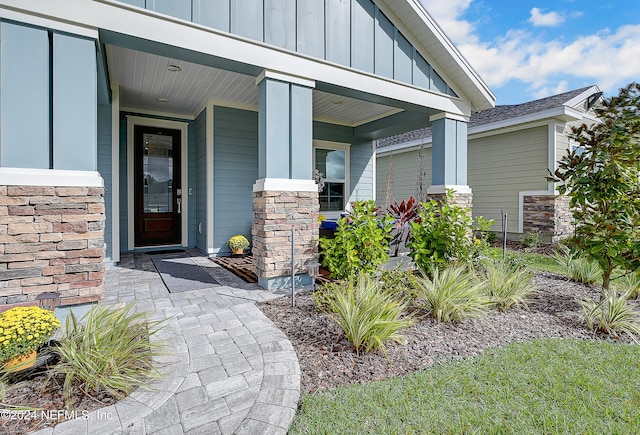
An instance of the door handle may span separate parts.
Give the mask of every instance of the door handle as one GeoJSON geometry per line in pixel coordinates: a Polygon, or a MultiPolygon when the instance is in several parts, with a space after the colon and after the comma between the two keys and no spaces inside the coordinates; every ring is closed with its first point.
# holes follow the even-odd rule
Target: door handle
{"type": "Polygon", "coordinates": [[[181,198],[177,198],[177,213],[180,214],[181,214],[181,198]]]}

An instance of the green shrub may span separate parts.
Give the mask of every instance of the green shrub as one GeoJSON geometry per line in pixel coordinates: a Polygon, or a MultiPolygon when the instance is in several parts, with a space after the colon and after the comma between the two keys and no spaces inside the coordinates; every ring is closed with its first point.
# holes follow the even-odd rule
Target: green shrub
{"type": "Polygon", "coordinates": [[[553,257],[559,267],[563,269],[568,277],[573,281],[585,284],[593,284],[601,278],[601,270],[597,263],[593,262],[582,256],[575,250],[573,250],[565,245],[558,245],[558,247],[554,253],[553,257]]]}
{"type": "Polygon", "coordinates": [[[397,267],[391,270],[382,270],[379,277],[380,284],[383,290],[392,294],[399,298],[406,299],[410,297],[416,285],[416,277],[412,270],[403,270],[397,267]]]}
{"type": "Polygon", "coordinates": [[[529,270],[525,268],[515,267],[506,262],[496,262],[488,261],[484,263],[484,270],[481,274],[481,278],[492,301],[501,311],[505,311],[514,305],[526,305],[527,298],[537,289],[531,284],[533,273],[529,270]]]}
{"type": "MultiPolygon", "coordinates": [[[[410,240],[407,246],[410,250],[410,256],[419,268],[424,271],[428,271],[434,263],[439,267],[445,267],[449,264],[463,263],[469,261],[487,246],[485,239],[473,238],[474,230],[470,209],[456,205],[453,201],[453,191],[448,189],[441,201],[431,200],[420,204],[418,218],[410,224],[412,233],[410,240]]],[[[486,234],[493,221],[479,218],[477,224],[477,231],[481,234],[486,234]]]]}
{"type": "Polygon", "coordinates": [[[520,238],[519,242],[523,247],[528,248],[536,248],[541,244],[540,237],[540,233],[536,232],[524,232],[520,238]]]}
{"type": "Polygon", "coordinates": [[[360,275],[355,282],[337,282],[324,286],[314,294],[314,298],[321,309],[327,311],[344,332],[347,338],[353,345],[358,355],[362,349],[366,353],[380,349],[386,353],[386,342],[391,341],[401,343],[404,339],[399,330],[414,325],[415,321],[412,317],[403,317],[402,313],[407,304],[397,300],[393,295],[383,289],[376,280],[366,275],[360,275]]]}
{"type": "Polygon", "coordinates": [[[333,278],[338,279],[355,278],[358,274],[363,273],[373,276],[389,258],[389,241],[391,237],[391,226],[392,222],[390,218],[385,217],[380,220],[376,218],[377,207],[373,201],[360,201],[353,203],[353,211],[348,217],[342,218],[338,221],[338,226],[333,239],[321,238],[319,242],[324,254],[323,265],[328,268],[333,278]]]}
{"type": "Polygon", "coordinates": [[[498,236],[496,232],[492,231],[487,231],[484,236],[487,243],[490,246],[497,242],[497,238],[498,236]]]}
{"type": "Polygon", "coordinates": [[[143,386],[150,380],[161,376],[152,359],[163,354],[166,348],[161,342],[149,340],[152,336],[158,333],[164,326],[164,321],[147,321],[147,313],[133,311],[133,304],[114,307],[96,304],[79,321],[72,311],[66,321],[64,335],[59,344],[54,350],[60,356],[60,361],[50,372],[49,378],[61,373],[65,378],[63,386],[66,405],[70,408],[73,389],[80,388],[88,397],[94,397],[102,390],[120,399],[138,387],[143,386]]]}
{"type": "Polygon", "coordinates": [[[455,323],[465,318],[478,317],[486,314],[491,306],[491,299],[486,295],[483,283],[478,281],[474,273],[463,266],[450,266],[441,270],[437,267],[431,268],[431,278],[425,274],[417,279],[417,285],[414,293],[416,306],[427,310],[438,322],[455,323]]]}
{"type": "Polygon", "coordinates": [[[626,333],[638,344],[636,334],[640,334],[640,315],[629,303],[625,295],[618,295],[616,291],[608,290],[606,296],[598,303],[590,299],[581,300],[579,303],[583,311],[583,318],[587,326],[591,330],[603,332],[616,338],[619,338],[619,333],[626,333]]]}

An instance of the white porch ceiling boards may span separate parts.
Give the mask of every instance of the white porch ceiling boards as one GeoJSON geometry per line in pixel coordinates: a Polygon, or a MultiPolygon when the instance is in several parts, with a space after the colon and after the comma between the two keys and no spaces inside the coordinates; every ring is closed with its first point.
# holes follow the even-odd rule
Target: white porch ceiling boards
{"type": "MultiPolygon", "coordinates": [[[[108,45],[106,49],[110,81],[120,87],[120,105],[124,108],[194,117],[202,110],[209,99],[233,106],[248,108],[256,110],[258,106],[258,88],[255,83],[255,77],[129,49],[108,45]],[[167,65],[178,65],[182,70],[177,72],[167,70],[167,65]],[[163,102],[157,99],[169,100],[163,102]]],[[[315,120],[351,126],[355,126],[399,112],[400,109],[319,91],[313,90],[313,115],[315,120]]]]}

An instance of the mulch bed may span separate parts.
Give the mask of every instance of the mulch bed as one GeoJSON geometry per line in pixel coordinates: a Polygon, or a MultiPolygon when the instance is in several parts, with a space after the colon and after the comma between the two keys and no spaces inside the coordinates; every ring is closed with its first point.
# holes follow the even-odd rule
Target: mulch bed
{"type": "Polygon", "coordinates": [[[74,403],[65,413],[65,406],[62,388],[64,377],[60,376],[53,377],[45,386],[48,374],[41,370],[33,373],[28,378],[23,380],[17,388],[10,389],[2,403],[14,406],[22,406],[36,411],[29,412],[16,410],[12,410],[6,406],[1,406],[4,410],[0,416],[0,434],[23,434],[54,426],[63,421],[68,417],[72,418],[76,417],[81,418],[92,411],[115,404],[118,400],[113,396],[106,394],[102,394],[94,398],[90,398],[79,390],[75,390],[72,395],[74,403]]]}
{"type": "Polygon", "coordinates": [[[588,330],[581,320],[581,312],[576,300],[587,297],[598,299],[599,288],[575,283],[550,273],[539,273],[532,279],[538,291],[531,299],[527,308],[513,308],[504,313],[495,311],[483,318],[464,320],[456,325],[439,323],[427,316],[416,325],[404,331],[407,345],[388,345],[388,357],[380,352],[357,355],[339,327],[327,315],[317,311],[311,293],[296,296],[296,308],[291,308],[289,298],[280,298],[258,305],[261,309],[288,337],[297,352],[302,373],[301,389],[303,394],[353,383],[364,384],[398,375],[402,376],[429,366],[436,362],[477,355],[486,349],[502,346],[510,342],[528,340],[540,337],[591,339],[610,339],[599,336],[588,330]]]}

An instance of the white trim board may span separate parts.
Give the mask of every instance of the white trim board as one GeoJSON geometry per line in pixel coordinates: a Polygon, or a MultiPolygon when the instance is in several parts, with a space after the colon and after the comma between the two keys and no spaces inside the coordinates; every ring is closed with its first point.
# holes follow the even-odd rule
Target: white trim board
{"type": "Polygon", "coordinates": [[[104,187],[104,182],[99,172],[95,171],[80,171],[70,170],[48,169],[16,168],[4,167],[0,169],[0,185],[15,186],[36,186],[59,187],[104,187]]]}
{"type": "Polygon", "coordinates": [[[208,101],[206,109],[206,149],[205,153],[206,159],[206,184],[205,188],[206,196],[206,244],[207,254],[213,254],[216,252],[214,248],[214,194],[215,190],[214,165],[215,158],[214,135],[215,130],[214,117],[214,102],[208,101]]]}
{"type": "Polygon", "coordinates": [[[115,264],[120,261],[120,110],[119,106],[120,100],[119,86],[113,84],[112,89],[111,123],[112,147],[112,183],[111,187],[112,203],[112,260],[115,264]]]}
{"type": "MultiPolygon", "coordinates": [[[[127,224],[128,228],[128,249],[132,250],[136,249],[134,235],[134,165],[134,127],[137,125],[173,129],[181,131],[181,184],[183,191],[188,190],[188,123],[184,122],[166,120],[127,115],[127,202],[128,206],[127,215],[128,220],[127,224]]],[[[188,200],[189,194],[182,196],[181,230],[182,234],[182,247],[188,247],[188,200]]]]}

